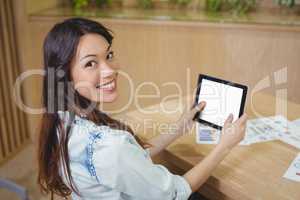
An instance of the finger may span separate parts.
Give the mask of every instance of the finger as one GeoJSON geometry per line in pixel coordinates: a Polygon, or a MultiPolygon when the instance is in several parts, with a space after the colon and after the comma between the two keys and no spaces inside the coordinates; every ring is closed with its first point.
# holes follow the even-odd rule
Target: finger
{"type": "Polygon", "coordinates": [[[224,123],[224,127],[226,127],[230,124],[232,123],[233,119],[233,114],[230,114],[227,118],[224,123]]]}
{"type": "Polygon", "coordinates": [[[201,102],[193,107],[191,111],[191,114],[194,115],[198,112],[201,112],[204,108],[206,104],[206,102],[205,101],[201,101],[201,102]]]}
{"type": "Polygon", "coordinates": [[[247,114],[245,112],[240,118],[236,120],[236,123],[241,124],[245,124],[248,118],[247,114]]]}

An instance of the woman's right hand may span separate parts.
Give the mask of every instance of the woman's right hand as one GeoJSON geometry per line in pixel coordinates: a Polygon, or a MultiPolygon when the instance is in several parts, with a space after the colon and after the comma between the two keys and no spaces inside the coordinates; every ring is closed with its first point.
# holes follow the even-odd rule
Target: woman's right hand
{"type": "Polygon", "coordinates": [[[205,182],[208,178],[212,172],[218,165],[227,155],[234,146],[235,146],[244,138],[247,118],[247,114],[243,114],[239,119],[232,123],[233,119],[232,115],[229,116],[225,122],[222,132],[221,138],[219,143],[216,148],[213,149],[205,158],[186,173],[182,176],[187,180],[193,192],[197,191],[205,182]]]}
{"type": "Polygon", "coordinates": [[[247,118],[247,114],[244,114],[238,119],[234,122],[232,122],[233,120],[233,116],[231,113],[228,118],[226,120],[223,127],[220,141],[218,145],[225,150],[230,150],[235,146],[241,141],[242,141],[245,135],[246,126],[247,118]]]}

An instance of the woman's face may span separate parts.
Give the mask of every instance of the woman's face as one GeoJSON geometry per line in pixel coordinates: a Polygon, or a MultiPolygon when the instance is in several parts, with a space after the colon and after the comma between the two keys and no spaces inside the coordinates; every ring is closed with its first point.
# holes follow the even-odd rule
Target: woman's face
{"type": "Polygon", "coordinates": [[[86,34],[81,37],[78,45],[76,55],[72,61],[71,68],[71,77],[73,81],[75,89],[81,95],[90,100],[98,103],[105,102],[112,102],[116,99],[117,95],[117,65],[114,61],[113,52],[110,48],[109,44],[104,37],[98,34],[86,34]]]}

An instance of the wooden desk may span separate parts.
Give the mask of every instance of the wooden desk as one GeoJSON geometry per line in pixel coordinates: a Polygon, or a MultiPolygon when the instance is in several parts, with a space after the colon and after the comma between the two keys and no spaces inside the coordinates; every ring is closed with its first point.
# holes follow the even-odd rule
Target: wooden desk
{"type": "MultiPolygon", "coordinates": [[[[200,188],[199,192],[210,199],[214,199],[218,200],[225,199],[234,199],[241,200],[252,199],[273,200],[277,199],[284,200],[300,200],[300,183],[294,182],[281,177],[284,173],[299,151],[300,150],[279,141],[273,141],[271,142],[261,143],[248,146],[237,146],[216,169],[206,183],[200,188]]],[[[195,127],[191,132],[183,136],[169,146],[162,154],[163,158],[185,171],[187,171],[199,162],[213,149],[215,145],[202,145],[195,143],[195,127]]],[[[161,105],[156,105],[145,108],[149,110],[157,109],[157,113],[145,114],[137,110],[116,117],[120,119],[126,120],[142,139],[148,139],[159,133],[159,125],[161,129],[164,123],[168,123],[175,122],[180,115],[180,111],[173,114],[167,114],[162,112],[161,105]]],[[[263,94],[257,94],[247,104],[246,111],[251,118],[255,117],[254,112],[259,113],[263,116],[275,115],[275,98],[269,95],[263,94]],[[255,107],[250,106],[251,101],[255,107]]],[[[300,116],[300,106],[291,102],[287,102],[287,115],[288,119],[292,120],[300,116]]],[[[188,97],[180,104],[174,100],[164,103],[164,108],[169,110],[176,109],[180,106],[193,101],[192,98],[188,97]]],[[[279,114],[285,110],[280,108],[279,114]]]]}

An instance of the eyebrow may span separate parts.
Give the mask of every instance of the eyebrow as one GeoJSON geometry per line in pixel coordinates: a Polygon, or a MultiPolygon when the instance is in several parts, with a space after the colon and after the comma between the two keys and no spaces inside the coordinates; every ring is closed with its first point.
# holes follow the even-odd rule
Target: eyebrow
{"type": "Polygon", "coordinates": [[[111,48],[111,45],[109,45],[106,51],[108,52],[111,48]]]}
{"type": "Polygon", "coordinates": [[[88,57],[96,57],[96,55],[94,54],[90,54],[86,55],[80,59],[80,61],[88,57]]]}
{"type": "MultiPolygon", "coordinates": [[[[88,57],[97,57],[97,55],[95,54],[90,54],[86,55],[80,59],[80,61],[88,57]]],[[[111,48],[111,45],[109,45],[106,51],[108,52],[111,48]]]]}

